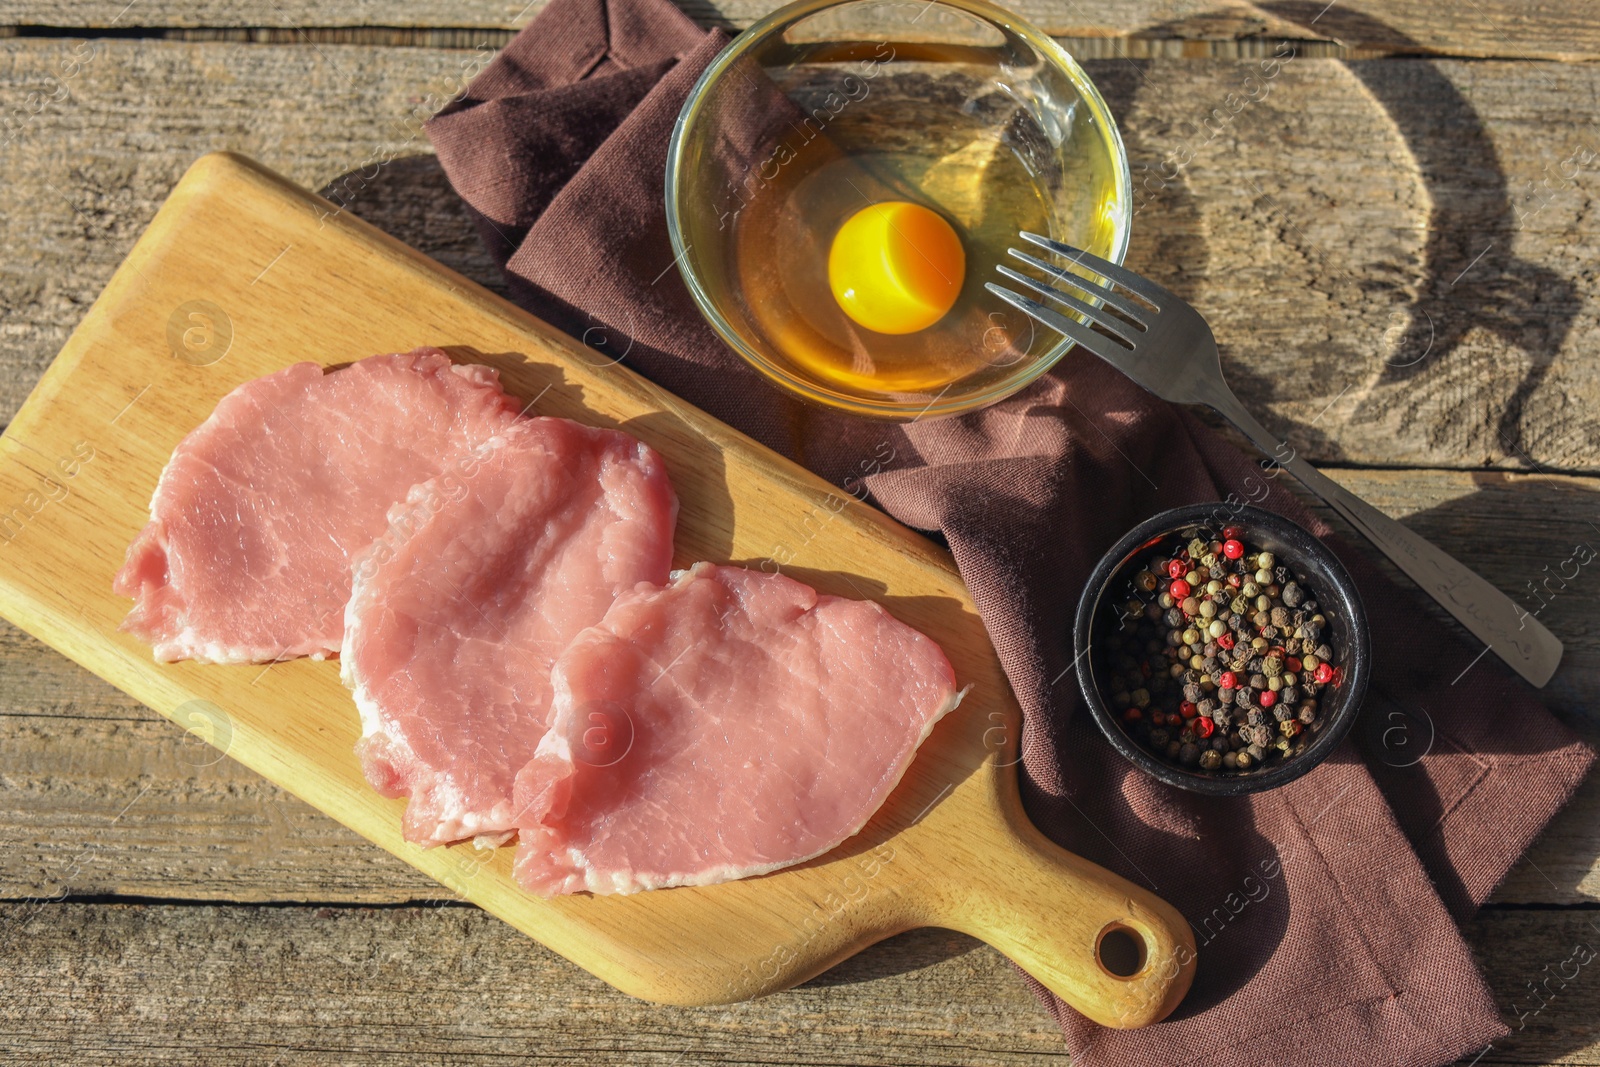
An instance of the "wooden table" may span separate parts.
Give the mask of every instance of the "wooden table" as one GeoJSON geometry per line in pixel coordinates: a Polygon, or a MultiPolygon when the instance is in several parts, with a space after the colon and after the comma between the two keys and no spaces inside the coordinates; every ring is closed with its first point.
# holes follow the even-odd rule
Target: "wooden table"
{"type": "MultiPolygon", "coordinates": [[[[1123,126],[1142,198],[1130,263],[1190,298],[1216,326],[1228,375],[1250,408],[1332,476],[1467,562],[1533,610],[1535,589],[1583,544],[1600,548],[1600,386],[1595,214],[1600,204],[1600,18],[1589,3],[1548,0],[1531,13],[1510,0],[1226,3],[1221,0],[1027,0],[1017,5],[1085,60],[1123,126]]],[[[12,628],[0,627],[0,1060],[43,1063],[600,1062],[651,1064],[1008,1064],[1067,1060],[1057,1029],[998,954],[959,935],[929,930],[892,939],[800,989],[755,1003],[690,1011],[631,1001],[431,883],[12,628]]],[[[360,215],[493,289],[500,283],[433,158],[419,122],[537,10],[517,2],[154,0],[0,0],[0,213],[8,237],[0,271],[0,419],[9,419],[190,161],[213,148],[242,151],[315,188],[378,167],[349,205],[360,215]]],[[[1467,931],[1514,1033],[1475,1063],[1600,1063],[1600,979],[1586,970],[1540,1011],[1529,989],[1580,945],[1600,948],[1600,779],[1557,819],[1467,931]]],[[[1592,564],[1551,594],[1541,616],[1568,648],[1547,700],[1577,730],[1599,742],[1600,574],[1592,564]]],[[[691,0],[698,19],[737,28],[767,9],[768,0],[691,0]]]]}

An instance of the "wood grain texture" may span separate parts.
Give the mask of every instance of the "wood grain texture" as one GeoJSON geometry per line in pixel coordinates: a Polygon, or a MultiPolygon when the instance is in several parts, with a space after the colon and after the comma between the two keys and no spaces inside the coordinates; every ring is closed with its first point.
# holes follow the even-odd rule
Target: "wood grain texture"
{"type": "Polygon", "coordinates": [[[0,614],[479,906],[637,997],[684,1004],[728,1003],[793,985],[882,937],[930,924],[979,935],[1097,1022],[1138,1027],[1165,1017],[1186,992],[1194,970],[1193,934],[1178,912],[1146,891],[1049,843],[1022,813],[1011,763],[1022,721],[985,630],[948,555],[860,501],[834,493],[826,483],[365,224],[234,155],[210,154],[193,165],[0,439],[0,538],[0,614]],[[358,351],[403,351],[436,343],[462,359],[496,366],[507,389],[540,413],[629,430],[661,454],[680,500],[673,565],[707,559],[759,565],[773,544],[795,545],[783,569],[828,594],[868,595],[939,643],[968,694],[925,740],[902,781],[862,831],[824,857],[759,878],[622,897],[579,894],[546,900],[529,896],[510,880],[510,850],[418,849],[400,839],[401,801],[383,801],[366,783],[353,750],[359,729],[336,663],[303,661],[238,667],[154,663],[146,646],[116,629],[129,605],[109,588],[172,448],[236,385],[306,358],[337,365],[358,351]],[[1116,927],[1133,933],[1142,947],[1139,973],[1120,978],[1099,962],[1099,939],[1116,927]],[[220,342],[196,361],[173,347],[199,305],[220,342]],[[792,535],[805,522],[816,528],[803,542],[792,535]]]}
{"type": "MultiPolygon", "coordinates": [[[[1217,46],[1264,39],[1327,42],[1355,54],[1436,54],[1478,57],[1582,59],[1600,55],[1600,26],[1583,0],[1546,0],[1532,9],[1517,0],[1478,0],[1444,18],[1431,0],[1271,0],[1256,4],[1227,0],[1013,0],[1006,5],[1042,28],[1090,51],[1092,56],[1213,55],[1217,46]],[[1095,52],[1094,42],[1103,41],[1116,51],[1095,52]]],[[[288,0],[265,6],[246,0],[87,0],[67,6],[44,0],[8,0],[0,5],[0,26],[41,26],[88,29],[231,29],[253,31],[258,40],[387,43],[359,33],[363,29],[445,29],[450,36],[405,37],[411,43],[470,45],[476,39],[459,31],[510,30],[527,24],[543,6],[543,0],[468,0],[443,6],[420,0],[346,0],[333,4],[288,0]],[[308,27],[333,33],[305,34],[308,27]]],[[[699,23],[740,29],[779,6],[769,0],[677,0],[699,23]]]]}
{"type": "Polygon", "coordinates": [[[180,1062],[247,1067],[312,1065],[562,1063],[681,1067],[703,1064],[821,1065],[874,1064],[1004,1067],[1068,1062],[1060,1032],[1003,957],[967,936],[931,929],[893,938],[799,989],[743,1004],[697,1009],[652,1005],[632,1000],[473,908],[354,909],[58,905],[41,914],[21,905],[3,905],[0,924],[18,946],[6,959],[13,995],[0,1004],[0,1049],[33,1063],[133,1067],[180,1062]]]}
{"type": "MultiPolygon", "coordinates": [[[[892,938],[805,986],[747,1004],[697,1009],[650,1005],[631,1000],[479,912],[458,908],[355,909],[56,905],[46,909],[0,904],[0,929],[9,932],[7,997],[0,1003],[0,1044],[22,1063],[131,1067],[173,1063],[297,1067],[318,1064],[568,1062],[664,1067],[885,1064],[978,1066],[1064,1064],[1069,1060],[1053,1023],[998,953],[958,934],[929,930],[892,938]]],[[[1512,911],[1489,908],[1467,927],[1511,1035],[1463,1065],[1600,1064],[1593,1021],[1600,1013],[1600,960],[1578,964],[1600,948],[1600,922],[1593,911],[1512,911]]]]}
{"type": "MultiPolygon", "coordinates": [[[[1140,203],[1129,261],[1193,301],[1215,324],[1230,382],[1254,413],[1316,463],[1600,471],[1600,306],[1593,301],[1600,144],[1589,103],[1600,93],[1600,65],[1381,60],[1360,63],[1294,58],[1265,80],[1260,62],[1187,61],[1107,62],[1090,65],[1124,128],[1140,203]],[[1242,91],[1259,99],[1229,116],[1242,91]]],[[[16,128],[0,159],[13,180],[0,187],[0,209],[15,247],[1,267],[0,418],[10,417],[190,160],[212,148],[246,151],[311,187],[329,187],[358,214],[492,289],[499,279],[431,155],[419,122],[482,61],[478,53],[416,49],[322,48],[100,40],[59,99],[16,128]],[[138,87],[170,87],[155,100],[138,87]]],[[[18,105],[28,91],[45,92],[73,46],[60,41],[0,41],[0,104],[18,105]]]]}

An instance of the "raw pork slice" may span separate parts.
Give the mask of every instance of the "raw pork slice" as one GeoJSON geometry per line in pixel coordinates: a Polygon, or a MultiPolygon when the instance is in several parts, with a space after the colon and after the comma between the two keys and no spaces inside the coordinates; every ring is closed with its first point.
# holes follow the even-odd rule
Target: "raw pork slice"
{"type": "Polygon", "coordinates": [[[153,645],[156,659],[230,663],[269,661],[299,656],[324,657],[339,650],[352,558],[385,530],[387,512],[414,484],[437,476],[517,418],[519,405],[501,390],[496,371],[480,365],[454,366],[441,350],[423,348],[410,353],[375,356],[326,374],[316,363],[304,362],[241,385],[222,399],[209,418],[182,440],[162,473],[151,504],[151,520],[130,547],[113,589],[137,601],[121,627],[153,645]]]}
{"type": "Polygon", "coordinates": [[[568,892],[623,893],[668,886],[710,884],[772,871],[822,854],[860,830],[901,778],[923,738],[959,700],[952,668],[939,646],[874,603],[827,596],[784,576],[700,563],[664,588],[642,587],[618,599],[600,625],[578,636],[555,664],[552,727],[516,781],[521,831],[514,873],[523,886],[546,897],[568,892]]]}
{"type": "Polygon", "coordinates": [[[488,442],[465,472],[416,487],[391,516],[391,528],[355,564],[354,590],[346,615],[341,667],[361,712],[364,734],[358,748],[368,780],[387,797],[410,796],[402,829],[407,839],[428,846],[476,836],[482,844],[501,844],[514,828],[513,782],[546,731],[552,663],[575,635],[602,618],[618,593],[668,578],[677,503],[661,461],[652,450],[628,435],[552,418],[527,419],[488,442]]]}

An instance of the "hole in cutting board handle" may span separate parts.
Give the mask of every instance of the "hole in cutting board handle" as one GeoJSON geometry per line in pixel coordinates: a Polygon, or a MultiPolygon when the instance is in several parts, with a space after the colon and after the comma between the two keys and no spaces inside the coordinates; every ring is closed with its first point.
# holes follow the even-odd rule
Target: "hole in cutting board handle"
{"type": "Polygon", "coordinates": [[[1138,932],[1123,924],[1113,923],[1102,930],[1097,941],[1096,950],[1096,959],[1107,973],[1117,978],[1128,979],[1136,976],[1144,969],[1148,955],[1146,941],[1138,932]]]}

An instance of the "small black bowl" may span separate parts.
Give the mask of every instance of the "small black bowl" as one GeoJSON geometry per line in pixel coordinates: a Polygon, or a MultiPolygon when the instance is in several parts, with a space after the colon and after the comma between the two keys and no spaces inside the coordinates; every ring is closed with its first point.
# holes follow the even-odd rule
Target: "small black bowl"
{"type": "Polygon", "coordinates": [[[1154,516],[1130,530],[1103,556],[1090,575],[1079,602],[1075,620],[1074,651],[1078,679],[1085,701],[1101,730],[1118,752],[1151,776],[1171,786],[1213,796],[1236,796],[1275,788],[1301,777],[1328,756],[1346,736],[1359,712],[1370,674],[1370,639],[1364,610],[1354,583],[1335,555],[1316,537],[1297,524],[1259,508],[1216,502],[1175,508],[1154,516]],[[1222,527],[1241,526],[1245,542],[1269,551],[1315,594],[1319,611],[1329,622],[1329,643],[1336,651],[1334,666],[1343,672],[1338,686],[1325,688],[1318,704],[1321,727],[1304,750],[1289,759],[1250,771],[1210,774],[1163,762],[1128,735],[1108,704],[1100,681],[1110,673],[1096,644],[1102,602],[1112,590],[1119,594],[1131,577],[1136,557],[1158,542],[1194,526],[1222,527]]]}

